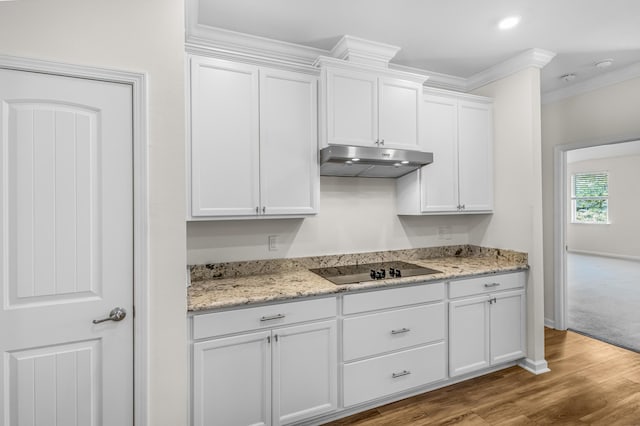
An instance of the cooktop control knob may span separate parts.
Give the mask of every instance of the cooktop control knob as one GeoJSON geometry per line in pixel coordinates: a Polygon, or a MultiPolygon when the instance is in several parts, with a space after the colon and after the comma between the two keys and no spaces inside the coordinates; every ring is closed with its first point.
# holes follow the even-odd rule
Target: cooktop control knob
{"type": "Polygon", "coordinates": [[[386,270],[384,269],[380,269],[380,273],[379,271],[381,278],[386,278],[386,270]]]}
{"type": "Polygon", "coordinates": [[[395,269],[395,276],[396,278],[400,278],[402,276],[401,273],[400,269],[395,269]]]}
{"type": "Polygon", "coordinates": [[[389,268],[389,273],[390,277],[395,277],[395,269],[393,268],[389,268]]]}
{"type": "Polygon", "coordinates": [[[376,279],[376,271],[372,269],[370,271],[370,275],[371,279],[376,279]]]}

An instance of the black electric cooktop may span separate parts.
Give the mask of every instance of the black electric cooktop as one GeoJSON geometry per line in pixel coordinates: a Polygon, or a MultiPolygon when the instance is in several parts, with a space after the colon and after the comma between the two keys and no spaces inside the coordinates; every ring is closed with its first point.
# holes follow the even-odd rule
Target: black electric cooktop
{"type": "Polygon", "coordinates": [[[442,272],[436,270],[401,261],[391,261],[385,262],[331,267],[312,269],[309,270],[338,285],[343,285],[375,280],[385,280],[397,278],[432,274],[442,272]]]}

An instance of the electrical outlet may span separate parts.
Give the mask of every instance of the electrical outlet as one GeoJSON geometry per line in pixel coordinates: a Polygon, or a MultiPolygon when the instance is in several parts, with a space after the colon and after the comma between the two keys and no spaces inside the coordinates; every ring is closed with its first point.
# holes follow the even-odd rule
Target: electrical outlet
{"type": "Polygon", "coordinates": [[[271,251],[277,251],[278,249],[278,236],[276,235],[272,235],[268,236],[268,250],[271,251]]]}

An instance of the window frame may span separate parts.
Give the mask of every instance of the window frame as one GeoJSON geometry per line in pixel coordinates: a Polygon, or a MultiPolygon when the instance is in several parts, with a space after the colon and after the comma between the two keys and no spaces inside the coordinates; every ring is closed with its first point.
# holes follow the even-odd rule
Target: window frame
{"type": "Polygon", "coordinates": [[[598,225],[606,225],[610,224],[609,213],[610,208],[609,203],[609,197],[610,199],[609,191],[610,173],[607,171],[587,171],[583,172],[575,172],[571,174],[570,185],[571,224],[598,225]],[[575,187],[576,177],[580,175],[605,175],[607,184],[607,196],[600,196],[580,197],[576,196],[576,185],[575,187]],[[581,200],[594,201],[607,201],[606,217],[605,221],[581,221],[577,219],[577,201],[583,201],[581,200]]]}

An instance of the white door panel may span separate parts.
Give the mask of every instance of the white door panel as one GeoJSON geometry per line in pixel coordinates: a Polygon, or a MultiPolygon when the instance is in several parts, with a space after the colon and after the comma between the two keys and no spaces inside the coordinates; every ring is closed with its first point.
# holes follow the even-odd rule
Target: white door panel
{"type": "Polygon", "coordinates": [[[261,204],[266,214],[309,214],[317,211],[315,192],[318,184],[318,167],[317,126],[316,122],[317,88],[315,77],[277,70],[260,69],[260,183],[261,204]]]}
{"type": "Polygon", "coordinates": [[[14,352],[9,355],[9,373],[12,386],[11,395],[17,395],[17,409],[11,412],[10,425],[61,425],[76,426],[100,424],[97,410],[94,408],[99,406],[100,391],[98,381],[94,379],[97,371],[101,366],[99,355],[99,340],[94,340],[81,343],[14,352]]]}
{"type": "Polygon", "coordinates": [[[0,324],[0,349],[5,361],[0,372],[0,422],[6,426],[39,425],[124,425],[133,423],[133,320],[132,90],[128,85],[0,69],[0,242],[0,324]],[[116,305],[129,312],[124,321],[93,324],[91,320],[106,317],[116,305]]]}

